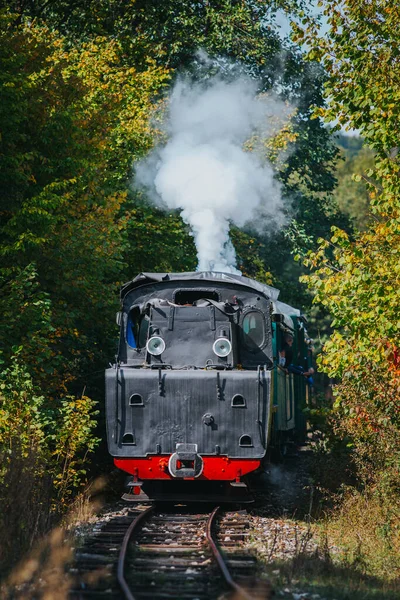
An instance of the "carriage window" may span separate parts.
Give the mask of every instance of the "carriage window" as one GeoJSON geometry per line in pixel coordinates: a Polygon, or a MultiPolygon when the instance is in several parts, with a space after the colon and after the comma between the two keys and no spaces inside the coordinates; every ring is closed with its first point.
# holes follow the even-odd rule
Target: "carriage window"
{"type": "Polygon", "coordinates": [[[242,326],[243,336],[245,345],[252,349],[259,348],[263,345],[265,337],[265,327],[264,318],[261,312],[257,311],[250,311],[243,317],[242,326]]]}

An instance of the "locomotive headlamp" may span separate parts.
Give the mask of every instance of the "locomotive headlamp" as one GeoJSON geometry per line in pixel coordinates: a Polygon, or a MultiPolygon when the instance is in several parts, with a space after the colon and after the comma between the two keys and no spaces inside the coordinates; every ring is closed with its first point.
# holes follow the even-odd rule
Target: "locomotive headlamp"
{"type": "Polygon", "coordinates": [[[231,343],[227,338],[221,337],[216,340],[213,345],[213,350],[216,355],[221,358],[227,357],[231,352],[232,351],[232,347],[231,343]]]}
{"type": "Polygon", "coordinates": [[[146,348],[147,352],[154,356],[158,356],[162,354],[164,352],[165,348],[165,343],[163,339],[161,337],[157,336],[152,336],[154,337],[149,338],[148,343],[147,341],[146,348]]]}

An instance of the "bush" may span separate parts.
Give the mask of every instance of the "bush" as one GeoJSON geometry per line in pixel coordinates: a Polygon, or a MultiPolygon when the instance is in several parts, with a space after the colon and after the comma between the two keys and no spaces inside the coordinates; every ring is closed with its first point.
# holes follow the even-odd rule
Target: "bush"
{"type": "Polygon", "coordinates": [[[11,366],[0,373],[0,536],[0,563],[6,571],[20,555],[30,547],[35,538],[45,533],[63,511],[74,489],[79,488],[84,478],[87,453],[93,451],[98,441],[92,434],[95,423],[94,416],[98,413],[94,409],[95,402],[86,396],[79,398],[69,397],[51,401],[37,393],[30,374],[21,363],[18,354],[12,358],[11,366]]]}

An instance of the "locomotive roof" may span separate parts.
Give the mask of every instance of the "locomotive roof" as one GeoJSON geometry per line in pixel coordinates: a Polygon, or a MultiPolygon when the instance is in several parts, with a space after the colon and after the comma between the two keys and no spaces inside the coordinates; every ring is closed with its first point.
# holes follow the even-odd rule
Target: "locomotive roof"
{"type": "Polygon", "coordinates": [[[200,272],[166,273],[141,273],[135,277],[132,281],[128,282],[121,287],[121,299],[123,299],[127,293],[136,288],[147,284],[171,281],[177,281],[186,282],[195,281],[224,282],[238,286],[242,286],[253,289],[274,301],[277,301],[280,291],[276,288],[244,276],[228,273],[208,271],[200,272]]]}

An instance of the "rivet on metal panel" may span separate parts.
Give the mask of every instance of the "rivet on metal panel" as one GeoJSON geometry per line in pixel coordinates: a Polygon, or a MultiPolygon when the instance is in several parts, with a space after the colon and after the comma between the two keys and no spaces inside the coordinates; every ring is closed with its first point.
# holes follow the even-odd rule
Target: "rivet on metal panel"
{"type": "Polygon", "coordinates": [[[220,377],[220,374],[217,370],[217,381],[216,385],[217,395],[217,401],[222,400],[222,393],[220,377]]]}
{"type": "Polygon", "coordinates": [[[211,426],[214,421],[214,416],[209,413],[205,413],[207,414],[204,414],[202,419],[204,424],[209,426],[210,424],[211,426]]]}
{"type": "Polygon", "coordinates": [[[167,470],[168,466],[168,460],[165,458],[164,458],[160,460],[159,465],[160,470],[164,472],[167,470]]]}
{"type": "Polygon", "coordinates": [[[164,378],[161,367],[158,370],[158,384],[159,394],[160,396],[164,396],[164,378]]]}

